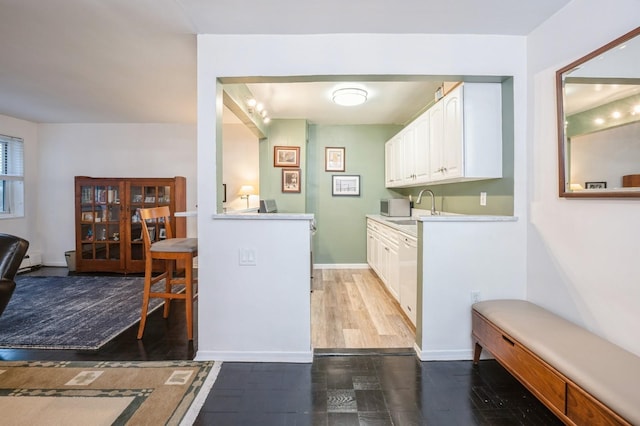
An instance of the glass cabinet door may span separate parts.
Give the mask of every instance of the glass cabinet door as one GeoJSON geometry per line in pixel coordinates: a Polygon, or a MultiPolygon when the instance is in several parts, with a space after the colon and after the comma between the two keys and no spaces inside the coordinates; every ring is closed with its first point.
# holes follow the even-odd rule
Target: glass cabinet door
{"type": "MultiPolygon", "coordinates": [[[[170,206],[172,194],[170,185],[136,185],[132,184],[129,188],[130,204],[130,209],[131,215],[129,225],[130,239],[131,243],[130,252],[130,261],[144,261],[144,246],[142,236],[142,227],[139,209],[144,208],[149,208],[161,206],[170,206]]],[[[153,242],[164,238],[166,231],[162,220],[149,221],[148,226],[152,240],[153,242]]]]}
{"type": "Polygon", "coordinates": [[[120,223],[122,210],[120,200],[121,187],[115,185],[81,185],[80,204],[80,225],[81,251],[80,256],[82,260],[89,260],[117,261],[121,260],[121,234],[120,223]]]}

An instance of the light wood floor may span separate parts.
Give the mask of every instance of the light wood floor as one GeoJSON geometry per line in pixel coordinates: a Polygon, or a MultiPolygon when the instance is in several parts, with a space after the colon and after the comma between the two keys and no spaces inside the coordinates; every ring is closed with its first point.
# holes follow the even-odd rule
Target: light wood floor
{"type": "Polygon", "coordinates": [[[383,284],[372,271],[367,269],[324,270],[314,270],[311,298],[312,320],[312,344],[314,348],[350,349],[361,348],[413,348],[415,339],[415,331],[400,311],[400,307],[386,291],[383,284]]]}

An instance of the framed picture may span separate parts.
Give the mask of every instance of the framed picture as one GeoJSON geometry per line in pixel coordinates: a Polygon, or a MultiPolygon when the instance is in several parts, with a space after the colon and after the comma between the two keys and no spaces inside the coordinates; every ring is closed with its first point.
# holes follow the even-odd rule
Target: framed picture
{"type": "MultiPolygon", "coordinates": [[[[148,226],[149,237],[151,241],[151,242],[155,241],[155,226],[148,226]]],[[[144,230],[144,228],[142,228],[139,240],[143,240],[144,230]]]]}
{"type": "Polygon", "coordinates": [[[159,238],[162,239],[166,239],[166,228],[160,228],[159,231],[159,238]]]}
{"type": "Polygon", "coordinates": [[[325,147],[325,171],[345,172],[345,147],[325,147]]]}
{"type": "Polygon", "coordinates": [[[81,220],[87,222],[92,222],[94,219],[94,213],[92,212],[82,212],[81,220]]]}
{"type": "Polygon", "coordinates": [[[606,189],[607,185],[607,183],[605,182],[585,182],[585,188],[588,189],[606,189]]]}
{"type": "Polygon", "coordinates": [[[360,196],[360,175],[332,175],[332,196],[360,196]]]}
{"type": "Polygon", "coordinates": [[[300,167],[300,148],[292,146],[274,146],[274,167],[300,167]]]}
{"type": "Polygon", "coordinates": [[[301,169],[282,169],[282,193],[301,193],[301,169]]]}

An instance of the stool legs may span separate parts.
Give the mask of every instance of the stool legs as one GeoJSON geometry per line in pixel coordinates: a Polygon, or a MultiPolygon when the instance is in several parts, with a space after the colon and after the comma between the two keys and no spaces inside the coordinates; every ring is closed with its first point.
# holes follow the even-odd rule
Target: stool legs
{"type": "Polygon", "coordinates": [[[185,290],[184,296],[180,295],[173,295],[172,290],[172,285],[177,284],[173,281],[179,281],[176,283],[183,283],[180,279],[173,280],[175,260],[165,260],[165,270],[160,276],[153,277],[152,267],[146,268],[142,306],[140,323],[137,338],[142,339],[147,318],[149,302],[151,297],[163,298],[165,302],[163,314],[163,318],[168,318],[170,310],[170,303],[173,298],[185,299],[186,324],[188,340],[193,340],[193,303],[194,293],[193,262],[193,256],[185,260],[184,280],[185,290]],[[151,292],[151,286],[162,278],[165,278],[164,293],[167,297],[163,297],[163,293],[151,292]]]}
{"type": "Polygon", "coordinates": [[[144,286],[142,307],[141,310],[141,318],[138,332],[137,339],[141,339],[143,335],[147,317],[151,286],[152,276],[151,268],[147,267],[145,270],[144,286]]]}

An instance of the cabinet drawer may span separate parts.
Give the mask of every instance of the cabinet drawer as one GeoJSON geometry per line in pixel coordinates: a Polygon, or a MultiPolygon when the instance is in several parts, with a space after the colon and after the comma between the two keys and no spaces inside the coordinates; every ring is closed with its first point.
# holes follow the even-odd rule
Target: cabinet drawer
{"type": "Polygon", "coordinates": [[[474,334],[483,346],[490,352],[527,387],[540,398],[546,401],[561,413],[565,412],[565,404],[566,386],[565,382],[555,371],[524,349],[520,344],[491,324],[480,315],[474,312],[472,321],[474,334]]]}

